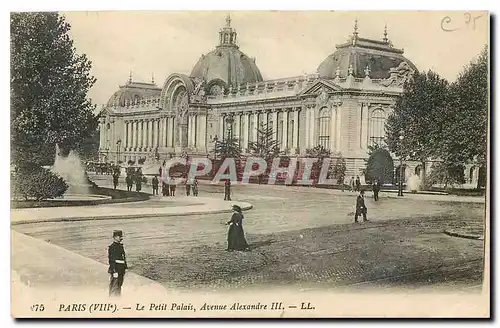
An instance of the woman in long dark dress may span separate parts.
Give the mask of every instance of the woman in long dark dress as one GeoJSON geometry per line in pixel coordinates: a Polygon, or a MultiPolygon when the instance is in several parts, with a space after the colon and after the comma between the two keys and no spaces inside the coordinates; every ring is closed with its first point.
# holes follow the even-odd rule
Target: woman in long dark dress
{"type": "Polygon", "coordinates": [[[233,205],[233,213],[230,221],[226,222],[229,226],[228,235],[228,246],[227,251],[235,251],[233,250],[242,251],[248,251],[249,247],[244,235],[244,232],[242,224],[243,218],[244,218],[240,207],[236,205],[233,205]]]}

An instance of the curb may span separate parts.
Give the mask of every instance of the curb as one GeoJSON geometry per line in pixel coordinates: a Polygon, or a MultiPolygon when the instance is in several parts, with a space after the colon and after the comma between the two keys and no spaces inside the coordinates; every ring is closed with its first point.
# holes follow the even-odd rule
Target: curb
{"type": "MultiPolygon", "coordinates": [[[[17,225],[37,223],[58,222],[90,221],[104,220],[123,219],[137,219],[159,217],[184,216],[194,215],[213,214],[230,213],[233,211],[230,209],[221,209],[223,210],[205,211],[201,212],[181,213],[165,213],[143,214],[133,214],[116,216],[105,216],[91,217],[93,216],[85,217],[78,216],[72,217],[56,218],[51,218],[35,220],[22,220],[11,222],[11,226],[17,225]]],[[[242,211],[246,211],[252,209],[253,205],[249,204],[249,205],[241,207],[242,211]]]]}
{"type": "Polygon", "coordinates": [[[462,238],[476,240],[484,240],[484,236],[483,235],[479,235],[463,233],[456,232],[454,231],[444,230],[443,233],[453,237],[457,237],[462,238]]]}

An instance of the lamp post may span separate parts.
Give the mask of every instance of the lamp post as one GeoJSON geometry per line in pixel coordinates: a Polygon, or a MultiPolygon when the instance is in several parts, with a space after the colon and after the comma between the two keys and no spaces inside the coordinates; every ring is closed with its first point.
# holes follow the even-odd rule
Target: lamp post
{"type": "Polygon", "coordinates": [[[234,119],[232,114],[231,114],[227,117],[226,122],[229,126],[228,127],[228,138],[231,139],[232,139],[232,124],[234,123],[234,119]]]}
{"type": "Polygon", "coordinates": [[[117,164],[119,164],[120,160],[120,155],[121,141],[122,143],[121,139],[118,139],[117,143],[116,141],[117,149],[117,164]]]}
{"type": "Polygon", "coordinates": [[[403,180],[402,182],[403,176],[403,166],[402,145],[404,138],[404,134],[403,136],[404,131],[400,131],[399,139],[400,141],[400,159],[399,178],[399,185],[398,196],[403,196],[403,180]]]}
{"type": "Polygon", "coordinates": [[[214,144],[214,160],[217,160],[217,147],[218,137],[216,134],[213,138],[214,144]]]}

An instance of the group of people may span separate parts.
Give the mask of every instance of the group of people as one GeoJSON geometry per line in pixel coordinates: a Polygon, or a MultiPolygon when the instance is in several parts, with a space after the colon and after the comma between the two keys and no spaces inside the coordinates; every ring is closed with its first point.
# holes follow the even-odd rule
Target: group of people
{"type": "MultiPolygon", "coordinates": [[[[142,189],[143,176],[141,167],[134,170],[134,168],[127,168],[127,174],[126,179],[127,191],[132,191],[133,185],[135,184],[137,193],[138,191],[139,193],[142,189]]],[[[116,190],[116,185],[115,188],[116,190]]]]}

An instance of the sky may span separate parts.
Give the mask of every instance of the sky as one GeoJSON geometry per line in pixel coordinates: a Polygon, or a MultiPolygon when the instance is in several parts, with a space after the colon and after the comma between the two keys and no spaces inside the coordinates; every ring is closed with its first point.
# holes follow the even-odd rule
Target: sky
{"type": "Polygon", "coordinates": [[[153,73],[156,84],[161,87],[168,76],[173,73],[188,74],[201,56],[213,50],[218,43],[218,31],[224,26],[227,13],[231,15],[231,25],[238,33],[238,44],[243,52],[251,57],[256,57],[256,63],[265,79],[285,78],[315,72],[320,63],[335,50],[335,45],[345,42],[353,32],[354,22],[357,18],[359,37],[379,40],[383,38],[384,26],[387,25],[388,37],[396,48],[404,49],[404,55],[416,65],[419,70],[433,70],[452,82],[466,65],[478,55],[489,40],[488,28],[489,20],[487,12],[463,11],[265,11],[91,11],[85,12],[62,12],[72,27],[70,33],[78,53],[85,53],[92,62],[92,74],[98,79],[88,95],[96,105],[104,104],[119,87],[127,81],[131,72],[134,81],[151,82],[153,73]]]}

